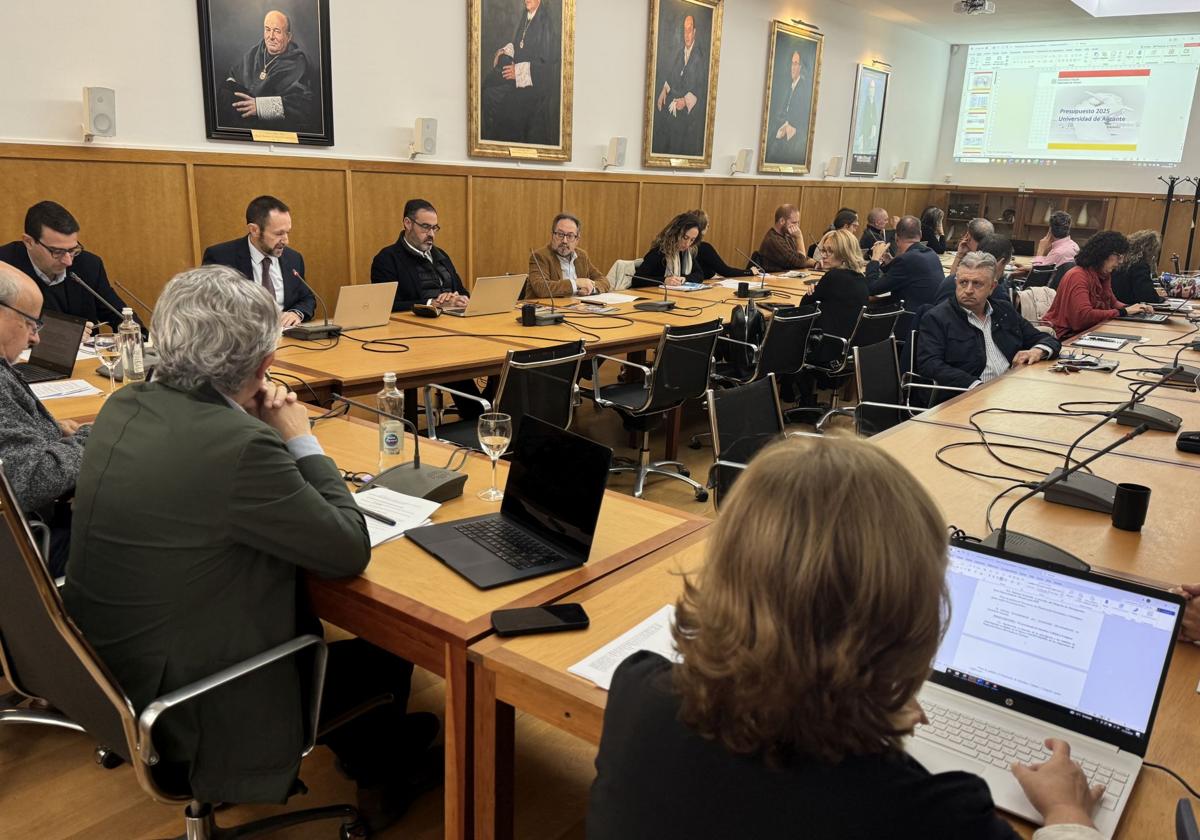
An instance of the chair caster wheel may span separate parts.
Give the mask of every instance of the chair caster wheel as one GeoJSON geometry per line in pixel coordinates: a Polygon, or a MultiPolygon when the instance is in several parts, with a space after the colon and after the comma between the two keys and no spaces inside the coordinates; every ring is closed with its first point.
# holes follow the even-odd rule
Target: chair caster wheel
{"type": "Polygon", "coordinates": [[[690,472],[687,468],[683,467],[679,467],[678,470],[679,474],[685,477],[690,477],[690,472]]]}
{"type": "Polygon", "coordinates": [[[709,493],[705,490],[696,491],[695,496],[696,501],[701,502],[706,502],[709,497],[709,493]]]}
{"type": "Polygon", "coordinates": [[[688,445],[690,449],[697,450],[701,449],[701,442],[697,439],[690,440],[688,445]]]}
{"type": "Polygon", "coordinates": [[[370,835],[370,831],[365,822],[360,819],[351,823],[343,824],[339,830],[339,840],[366,840],[370,835]]]}
{"type": "Polygon", "coordinates": [[[120,766],[124,763],[124,759],[114,752],[104,747],[98,747],[95,751],[95,762],[103,768],[110,770],[120,766]]]}

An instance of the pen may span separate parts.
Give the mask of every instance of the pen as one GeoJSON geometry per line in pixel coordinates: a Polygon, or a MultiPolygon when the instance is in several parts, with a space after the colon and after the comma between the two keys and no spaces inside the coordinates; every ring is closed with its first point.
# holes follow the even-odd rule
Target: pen
{"type": "Polygon", "coordinates": [[[395,527],[397,523],[391,519],[368,509],[360,507],[360,510],[362,514],[383,524],[390,527],[395,527]]]}

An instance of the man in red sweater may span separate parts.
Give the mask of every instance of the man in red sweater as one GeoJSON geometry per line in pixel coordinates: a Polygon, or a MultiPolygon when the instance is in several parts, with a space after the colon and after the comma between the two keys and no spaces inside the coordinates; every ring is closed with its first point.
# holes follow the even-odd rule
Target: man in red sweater
{"type": "Polygon", "coordinates": [[[1126,305],[1117,300],[1111,289],[1111,274],[1118,264],[1122,255],[1129,251],[1129,243],[1125,236],[1117,231],[1100,231],[1087,241],[1076,256],[1074,268],[1068,271],[1059,284],[1054,302],[1042,320],[1054,328],[1056,336],[1061,340],[1091,328],[1109,319],[1153,311],[1148,304],[1126,305]]]}

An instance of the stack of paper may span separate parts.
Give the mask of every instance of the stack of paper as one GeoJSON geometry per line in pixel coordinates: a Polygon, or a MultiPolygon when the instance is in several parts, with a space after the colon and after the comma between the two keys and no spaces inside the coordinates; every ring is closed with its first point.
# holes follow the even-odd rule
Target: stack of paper
{"type": "Polygon", "coordinates": [[[579,300],[589,303],[605,304],[605,305],[626,303],[637,300],[638,296],[634,295],[609,292],[580,297],[579,300]]]}
{"type": "Polygon", "coordinates": [[[681,658],[674,645],[671,633],[675,610],[672,604],[661,608],[648,618],[586,658],[568,668],[569,672],[588,680],[605,690],[609,690],[613,675],[620,663],[634,653],[644,650],[657,653],[674,662],[679,662],[681,658]]]}
{"type": "Polygon", "coordinates": [[[49,382],[35,383],[29,386],[39,400],[45,401],[51,399],[70,397],[77,397],[97,395],[103,393],[100,389],[95,387],[85,380],[58,380],[49,382]]]}
{"type": "Polygon", "coordinates": [[[403,536],[407,530],[429,524],[431,515],[440,507],[439,503],[404,494],[382,487],[376,487],[355,494],[354,498],[359,507],[373,512],[393,521],[396,525],[388,525],[369,516],[365,518],[373,548],[383,543],[403,536]]]}

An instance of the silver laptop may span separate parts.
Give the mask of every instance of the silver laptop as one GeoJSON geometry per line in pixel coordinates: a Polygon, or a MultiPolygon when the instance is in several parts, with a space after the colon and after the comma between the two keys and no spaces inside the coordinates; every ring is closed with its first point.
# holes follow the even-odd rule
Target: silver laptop
{"type": "Polygon", "coordinates": [[[398,283],[394,281],[383,283],[369,283],[349,285],[341,287],[334,315],[333,322],[343,330],[358,329],[386,325],[390,318],[398,283]]]}
{"type": "Polygon", "coordinates": [[[1114,833],[1142,765],[1183,611],[1183,598],[1163,591],[1090,572],[1075,571],[967,543],[951,543],[947,581],[951,604],[951,621],[935,659],[932,674],[918,696],[931,724],[918,727],[906,750],[932,773],[959,770],[975,773],[986,781],[997,807],[1039,824],[1041,820],[1008,768],[1014,762],[1041,761],[1046,737],[1065,740],[1093,783],[1105,783],[1107,790],[1093,817],[1098,830],[1108,838],[1114,833]]]}
{"type": "Polygon", "coordinates": [[[448,315],[463,317],[496,314],[511,311],[519,298],[526,282],[527,274],[477,278],[472,289],[468,305],[464,307],[441,307],[441,313],[448,315]]]}

